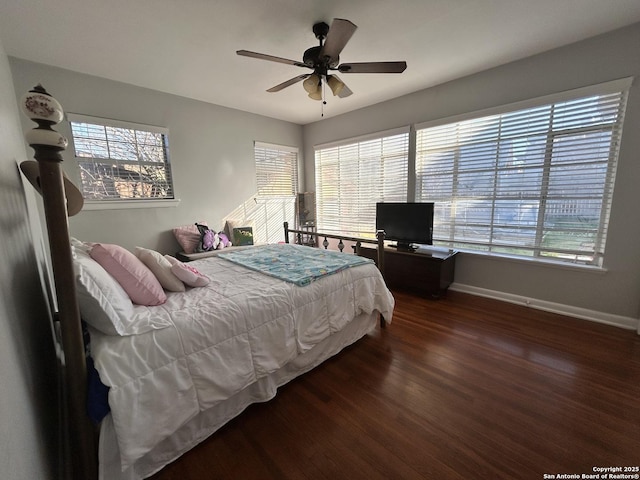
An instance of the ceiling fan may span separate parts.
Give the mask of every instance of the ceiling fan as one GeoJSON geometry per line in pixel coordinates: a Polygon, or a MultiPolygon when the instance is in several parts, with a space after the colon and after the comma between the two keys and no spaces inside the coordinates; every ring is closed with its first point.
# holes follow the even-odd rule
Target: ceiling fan
{"type": "Polygon", "coordinates": [[[277,92],[287,87],[302,81],[304,89],[308,92],[308,96],[315,100],[323,100],[322,83],[324,79],[335,97],[344,98],[349,96],[353,93],[337,75],[329,73],[335,71],[342,73],[402,73],[407,66],[405,61],[348,63],[339,64],[340,54],[358,27],[348,20],[336,18],[332,22],[331,27],[324,22],[316,23],[313,27],[313,32],[319,41],[319,46],[311,47],[304,52],[302,62],[245,50],[237,50],[238,55],[261,59],[310,69],[314,72],[299,75],[273,87],[266,92],[277,92]]]}

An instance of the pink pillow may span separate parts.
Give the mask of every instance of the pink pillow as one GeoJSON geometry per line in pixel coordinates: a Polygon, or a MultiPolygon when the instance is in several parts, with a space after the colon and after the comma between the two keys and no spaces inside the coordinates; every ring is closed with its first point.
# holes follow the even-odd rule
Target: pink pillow
{"type": "Polygon", "coordinates": [[[135,255],[122,247],[112,244],[98,244],[94,245],[90,252],[90,256],[100,264],[122,287],[128,295],[133,303],[140,305],[150,306],[162,304],[166,301],[166,295],[161,285],[150,269],[143,264],[135,255]]]}
{"type": "MultiPolygon", "coordinates": [[[[197,227],[195,224],[177,227],[173,229],[174,236],[182,248],[185,253],[190,254],[195,252],[201,237],[197,227]]],[[[199,224],[207,226],[207,222],[198,222],[199,224]]]]}
{"type": "Polygon", "coordinates": [[[171,268],[171,272],[187,285],[193,287],[203,287],[209,283],[209,278],[201,273],[195,268],[184,263],[169,255],[165,255],[165,258],[172,264],[171,268]]]}

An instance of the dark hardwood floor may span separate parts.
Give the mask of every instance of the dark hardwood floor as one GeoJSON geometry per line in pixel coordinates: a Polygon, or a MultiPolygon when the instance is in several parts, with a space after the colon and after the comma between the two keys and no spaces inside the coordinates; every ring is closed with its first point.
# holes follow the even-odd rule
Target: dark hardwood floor
{"type": "Polygon", "coordinates": [[[266,403],[252,406],[206,441],[154,476],[153,480],[258,479],[543,479],[545,474],[594,474],[594,467],[640,465],[640,337],[634,332],[455,292],[436,302],[395,291],[396,309],[392,325],[377,330],[312,371],[281,388],[276,398],[266,403]]]}

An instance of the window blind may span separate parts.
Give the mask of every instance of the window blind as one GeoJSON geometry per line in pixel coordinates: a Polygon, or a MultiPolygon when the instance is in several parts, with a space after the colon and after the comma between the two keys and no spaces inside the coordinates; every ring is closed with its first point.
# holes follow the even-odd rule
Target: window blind
{"type": "Polygon", "coordinates": [[[595,93],[516,110],[419,129],[416,133],[416,201],[435,202],[434,237],[436,241],[452,247],[600,265],[604,250],[628,86],[615,92],[595,93]]]}
{"type": "Polygon", "coordinates": [[[174,194],[168,150],[168,129],[73,114],[68,114],[71,127],[76,160],[80,169],[81,189],[85,199],[91,201],[145,200],[154,199],[174,199],[174,194]]]}
{"type": "Polygon", "coordinates": [[[254,152],[256,172],[257,193],[254,201],[247,202],[243,208],[244,213],[243,217],[254,221],[255,228],[254,237],[256,242],[265,243],[276,243],[284,240],[283,222],[287,221],[291,225],[295,225],[295,205],[298,188],[298,149],[293,147],[254,142],[254,152]]]}
{"type": "Polygon", "coordinates": [[[268,143],[255,142],[254,150],[256,170],[257,190],[259,196],[295,196],[298,191],[298,152],[297,148],[267,144],[268,143]]]}
{"type": "Polygon", "coordinates": [[[408,128],[398,131],[388,132],[349,143],[329,145],[316,147],[315,156],[316,180],[316,202],[318,230],[323,232],[366,237],[375,237],[376,202],[407,201],[407,195],[409,132],[408,128]]]}

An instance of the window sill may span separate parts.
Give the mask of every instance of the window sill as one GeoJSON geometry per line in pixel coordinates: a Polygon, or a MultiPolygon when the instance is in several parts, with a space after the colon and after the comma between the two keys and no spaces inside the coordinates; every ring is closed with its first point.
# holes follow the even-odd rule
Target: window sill
{"type": "Polygon", "coordinates": [[[180,204],[180,199],[170,199],[164,200],[132,200],[92,201],[85,201],[83,208],[83,210],[106,210],[129,209],[152,208],[163,208],[176,207],[180,204]]]}
{"type": "Polygon", "coordinates": [[[455,249],[465,255],[470,255],[485,259],[504,261],[534,266],[547,267],[600,274],[605,274],[608,270],[604,267],[592,265],[547,260],[538,258],[532,258],[513,256],[505,254],[501,254],[461,249],[455,249]]]}

